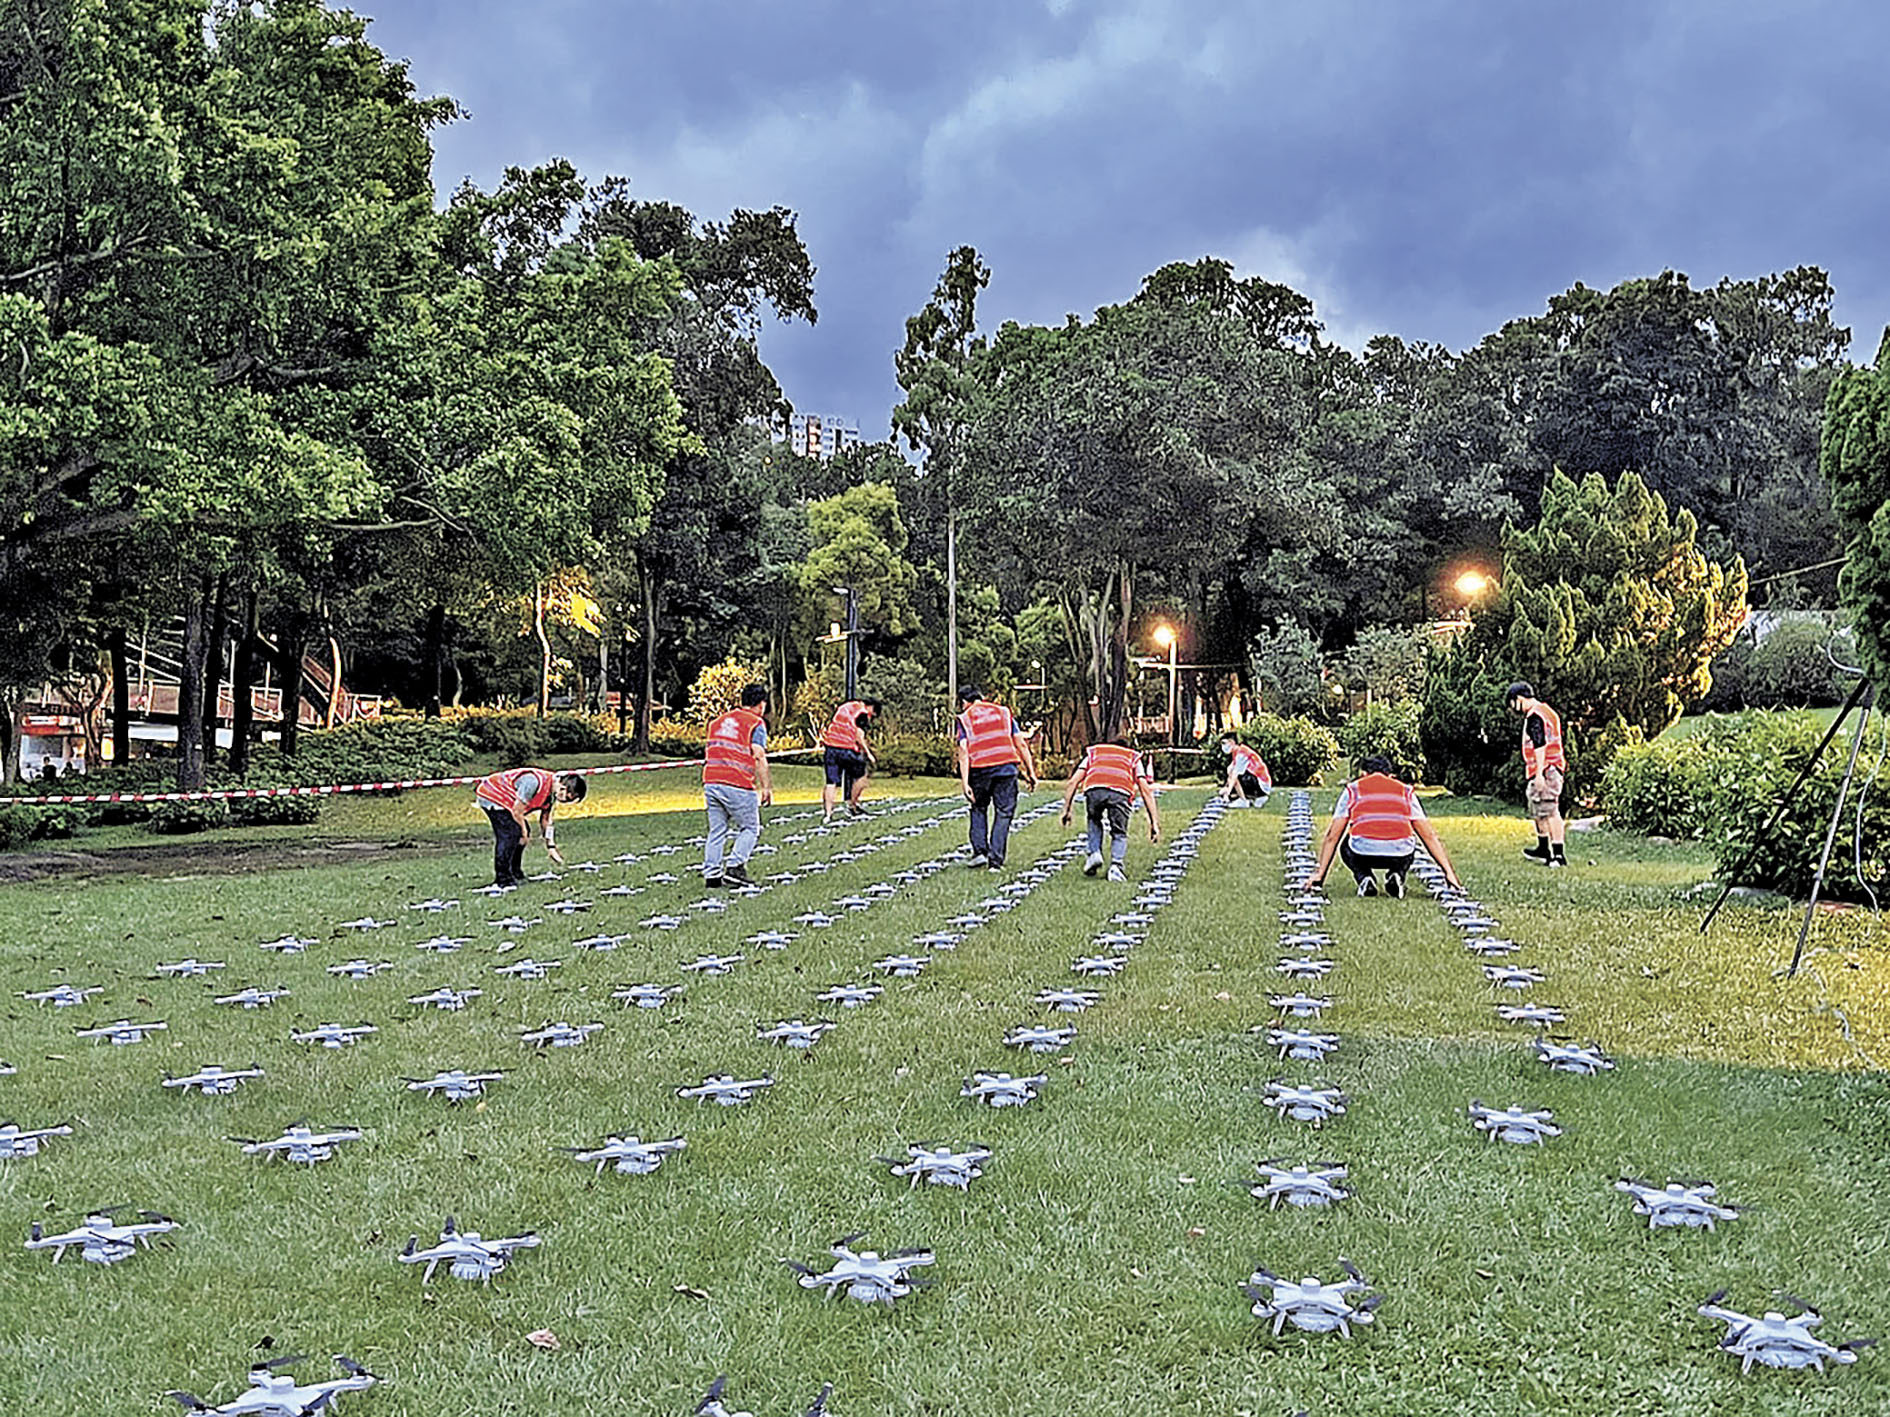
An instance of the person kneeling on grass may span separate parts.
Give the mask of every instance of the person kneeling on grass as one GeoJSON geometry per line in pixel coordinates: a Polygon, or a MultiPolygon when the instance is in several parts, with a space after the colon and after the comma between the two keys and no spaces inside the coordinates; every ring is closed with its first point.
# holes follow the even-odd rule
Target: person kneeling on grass
{"type": "Polygon", "coordinates": [[[1222,795],[1228,802],[1249,807],[1264,807],[1272,792],[1272,779],[1265,761],[1255,749],[1240,742],[1233,731],[1222,733],[1220,741],[1221,750],[1229,756],[1229,765],[1222,795]]]}
{"type": "Polygon", "coordinates": [[[1102,837],[1105,821],[1112,839],[1108,879],[1113,882],[1123,881],[1128,839],[1128,825],[1135,797],[1139,794],[1147,812],[1151,842],[1159,841],[1160,827],[1153,785],[1138,753],[1127,744],[1125,735],[1119,734],[1109,742],[1090,746],[1066,785],[1061,821],[1066,826],[1070,824],[1073,799],[1080,788],[1085,794],[1089,854],[1083,867],[1085,875],[1094,876],[1104,865],[1102,837]]]}
{"type": "Polygon", "coordinates": [[[1405,895],[1405,878],[1414,861],[1418,841],[1422,842],[1453,888],[1462,888],[1447,854],[1411,788],[1391,775],[1391,764],[1384,757],[1372,756],[1359,760],[1359,776],[1342,790],[1312,873],[1306,883],[1308,889],[1322,887],[1336,850],[1357,881],[1359,896],[1375,896],[1379,889],[1374,873],[1384,871],[1384,893],[1396,899],[1405,895]]]}
{"type": "Polygon", "coordinates": [[[556,846],[553,825],[556,804],[582,801],[588,789],[585,778],[574,773],[557,776],[541,767],[523,767],[489,774],[476,785],[475,803],[486,812],[494,833],[494,886],[515,886],[522,883],[524,846],[531,836],[528,814],[538,811],[545,848],[554,864],[564,861],[556,846]]]}

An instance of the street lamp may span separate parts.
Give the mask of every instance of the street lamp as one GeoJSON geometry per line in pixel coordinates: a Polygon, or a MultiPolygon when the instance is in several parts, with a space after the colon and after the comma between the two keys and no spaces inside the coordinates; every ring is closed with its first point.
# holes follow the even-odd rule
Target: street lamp
{"type": "Polygon", "coordinates": [[[833,591],[846,599],[845,641],[845,699],[850,702],[856,698],[857,692],[859,616],[857,591],[849,585],[834,585],[833,591]]]}
{"type": "Polygon", "coordinates": [[[1165,623],[1156,625],[1152,637],[1158,645],[1166,648],[1168,657],[1168,712],[1171,748],[1178,744],[1177,687],[1177,656],[1178,635],[1173,627],[1165,623]]]}
{"type": "Polygon", "coordinates": [[[1491,587],[1490,578],[1474,567],[1464,571],[1455,578],[1454,587],[1466,603],[1473,601],[1491,587]]]}

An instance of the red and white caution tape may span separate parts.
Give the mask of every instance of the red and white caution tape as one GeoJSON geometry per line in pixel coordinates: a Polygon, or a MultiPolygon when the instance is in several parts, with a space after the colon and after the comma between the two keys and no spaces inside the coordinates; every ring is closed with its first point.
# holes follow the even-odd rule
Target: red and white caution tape
{"type": "MultiPolygon", "coordinates": [[[[127,803],[188,802],[286,797],[317,797],[434,787],[474,785],[482,781],[485,774],[363,783],[171,792],[72,794],[28,796],[0,796],[0,807],[11,805],[63,805],[127,803]]],[[[681,768],[701,768],[702,759],[693,759],[554,770],[558,776],[573,775],[586,776],[643,772],[681,768]]],[[[769,754],[771,760],[817,751],[814,747],[769,754]]]]}

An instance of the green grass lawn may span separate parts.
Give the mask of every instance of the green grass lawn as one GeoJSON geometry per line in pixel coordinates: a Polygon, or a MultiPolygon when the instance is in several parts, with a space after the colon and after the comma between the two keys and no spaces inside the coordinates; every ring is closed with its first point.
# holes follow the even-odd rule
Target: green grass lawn
{"type": "MultiPolygon", "coordinates": [[[[1436,815],[1462,875],[1549,978],[1535,992],[1620,1061],[1596,1079],[1550,1075],[1494,1009],[1478,967],[1432,902],[1334,898],[1330,1026],[1345,1042],[1324,1068],[1281,1064],[1250,1030],[1274,1017],[1283,802],[1223,819],[1168,908],[1061,1057],[1018,1058],[998,1043],[1007,1025],[1044,1020],[1033,1002],[1133,891],[1069,871],[840,1024],[806,1057],[754,1041],[756,1023],[822,1012],[811,997],[989,893],[993,878],[952,868],[858,917],[689,987],[685,1004],[658,1013],[614,1008],[611,987],[684,978],[678,967],[961,841],[958,821],[663,935],[634,922],[699,898],[686,881],[539,926],[503,957],[483,919],[688,862],[686,854],[530,888],[495,905],[468,892],[489,878],[489,834],[457,790],[335,802],[311,835],[418,846],[238,875],[168,861],[160,874],[56,875],[0,894],[0,1092],[0,1120],[76,1126],[36,1158],[0,1163],[0,1233],[116,1202],[162,1210],[184,1222],[173,1243],[109,1269],[0,1248],[0,1413],[160,1412],[176,1386],[228,1401],[257,1350],[355,1357],[390,1381],[340,1404],[358,1414],[688,1413],[720,1371],[733,1408],[796,1413],[830,1380],[833,1414],[930,1413],[1842,1414],[1890,1411],[1890,1355],[1879,1349],[1832,1373],[1739,1372],[1695,1307],[1711,1289],[1752,1310],[1785,1288],[1821,1305],[1828,1339],[1877,1335],[1890,1285],[1890,967],[1863,914],[1821,918],[1809,970],[1783,980],[1797,916],[1737,903],[1701,938],[1703,855],[1599,832],[1572,841],[1573,870],[1552,875],[1520,862],[1526,827],[1485,803],[1446,803],[1436,815]],[[1238,1289],[1255,1266],[1330,1277],[1343,1254],[1387,1294],[1377,1323],[1354,1340],[1266,1331],[1238,1289]],[[935,1246],[934,1284],[888,1312],[799,1290],[781,1258],[818,1263],[836,1236],[863,1228],[877,1247],[935,1246]],[[447,1211],[488,1235],[535,1227],[545,1241],[487,1287],[420,1275],[393,1258],[411,1232],[430,1243],[447,1211]],[[1649,1232],[1610,1183],[1623,1175],[1706,1177],[1749,1212],[1715,1232],[1649,1232]],[[1256,1159],[1344,1160],[1357,1197],[1333,1212],[1268,1211],[1243,1190],[1256,1159]],[[911,1139],[988,1143],[997,1155],[968,1193],[905,1185],[872,1160],[911,1139]],[[361,1126],[368,1136],[312,1171],[256,1162],[224,1137],[267,1135],[300,1118],[361,1126]],[[599,1176],[556,1151],[610,1132],[688,1136],[688,1149],[650,1177],[599,1176]],[[1347,1088],[1351,1111],[1320,1134],[1280,1120],[1259,1099],[1268,1078],[1317,1074],[1347,1088]],[[1568,1134],[1538,1149],[1490,1144],[1463,1117],[1470,1098],[1552,1107],[1568,1134]],[[956,1094],[974,1067],[1052,1075],[1039,1104],[981,1112],[956,1094]],[[449,1066],[508,1068],[485,1102],[449,1109],[399,1083],[449,1066]],[[690,1105],[673,1090],[721,1071],[778,1077],[772,1093],[741,1109],[690,1105]],[[212,1061],[268,1071],[232,1098],[177,1097],[158,1080],[212,1061]],[[513,1030],[554,1018],[607,1023],[586,1047],[528,1056],[513,1030]],[[305,1052],[286,1041],[291,1026],[366,1018],[382,1030],[350,1050],[305,1052]],[[170,1022],[153,1042],[116,1049],[74,1040],[73,1026],[128,1015],[170,1022]],[[108,986],[89,1007],[55,1012],[14,996],[59,981],[108,986]],[[407,995],[470,982],[487,991],[463,1014],[420,1013],[407,995]],[[295,991],[271,1011],[231,1012],[209,995],[279,981],[295,991]],[[155,962],[190,955],[230,962],[214,983],[147,978],[155,962]],[[566,961],[547,982],[513,984],[490,969],[527,953],[566,961]],[[360,953],[395,963],[371,982],[333,980],[323,966],[360,953]],[[442,922],[476,942],[444,959],[411,949],[442,922]],[[307,955],[277,960],[255,946],[288,930],[323,938],[307,955]],[[636,936],[614,954],[572,952],[567,943],[604,928],[636,936]],[[337,938],[333,923],[365,913],[402,918],[395,930],[337,938]],[[400,906],[436,893],[466,902],[447,917],[410,917],[400,906]]],[[[560,832],[571,861],[687,839],[702,821],[685,777],[604,778],[560,832]]],[[[1069,836],[1050,815],[1013,841],[1015,869],[1069,836]]],[[[1187,787],[1163,797],[1170,835],[1193,817],[1206,793],[1187,787]]],[[[765,869],[831,852],[832,842],[786,842],[765,869]]],[[[818,795],[809,769],[780,774],[790,802],[818,795]]],[[[934,818],[943,803],[886,817],[884,829],[934,818]]],[[[1139,839],[1129,861],[1139,879],[1161,851],[1139,839]]],[[[952,783],[895,784],[934,797],[952,783]]]]}

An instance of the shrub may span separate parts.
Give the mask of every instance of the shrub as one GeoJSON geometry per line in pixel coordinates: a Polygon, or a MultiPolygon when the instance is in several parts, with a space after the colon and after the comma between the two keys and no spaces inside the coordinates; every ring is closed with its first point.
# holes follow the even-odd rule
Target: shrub
{"type": "Polygon", "coordinates": [[[1425,678],[1420,720],[1422,752],[1431,778],[1458,795],[1490,795],[1519,801],[1525,784],[1518,755],[1520,725],[1503,703],[1506,686],[1516,677],[1506,664],[1487,664],[1461,645],[1439,649],[1432,657],[1425,678]]]}
{"type": "Polygon", "coordinates": [[[1706,823],[1706,802],[1710,786],[1708,753],[1698,738],[1658,740],[1654,743],[1629,745],[1619,750],[1603,775],[1600,801],[1612,828],[1648,835],[1662,835],[1679,838],[1699,838],[1706,823]]]}
{"type": "Polygon", "coordinates": [[[1324,667],[1318,643],[1303,626],[1290,621],[1276,628],[1262,627],[1250,640],[1248,655],[1253,684],[1262,701],[1277,713],[1296,715],[1325,712],[1330,698],[1323,673],[1324,667]]]}
{"type": "MultiPolygon", "coordinates": [[[[1239,740],[1257,750],[1267,765],[1277,786],[1314,786],[1341,761],[1338,741],[1331,731],[1304,718],[1285,718],[1264,712],[1255,716],[1238,730],[1239,740]]],[[[1217,750],[1211,760],[1213,773],[1224,779],[1229,760],[1217,750]]]]}
{"type": "Polygon", "coordinates": [[[1355,766],[1364,756],[1382,756],[1390,761],[1395,775],[1407,782],[1417,783],[1425,780],[1426,765],[1422,748],[1420,706],[1414,699],[1393,703],[1376,703],[1353,715],[1339,728],[1338,741],[1345,757],[1355,766]]]}
{"type": "Polygon", "coordinates": [[[689,690],[688,715],[691,722],[704,727],[716,718],[740,705],[741,692],[748,685],[758,683],[765,685],[769,682],[768,666],[764,663],[744,661],[732,656],[721,663],[704,667],[689,690]]]}
{"type": "Polygon", "coordinates": [[[238,826],[289,825],[309,825],[319,821],[323,800],[315,797],[286,795],[262,798],[235,798],[228,801],[230,824],[238,826]]]}
{"type": "Polygon", "coordinates": [[[928,734],[890,734],[873,743],[878,772],[887,776],[907,777],[918,776],[957,776],[955,746],[943,738],[928,734]]]}
{"type": "Polygon", "coordinates": [[[143,830],[157,834],[189,834],[229,826],[231,816],[228,804],[221,800],[206,801],[170,801],[153,804],[150,815],[143,824],[143,830]]]}
{"type": "Polygon", "coordinates": [[[415,715],[397,715],[303,733],[296,756],[286,758],[274,744],[256,749],[246,781],[250,785],[313,785],[367,782],[452,775],[475,754],[474,737],[458,719],[429,720],[415,715]]]}
{"type": "Polygon", "coordinates": [[[921,735],[933,734],[936,724],[948,720],[945,685],[927,675],[922,665],[914,657],[874,655],[864,658],[859,677],[860,696],[880,699],[882,711],[873,726],[875,732],[921,735]]]}
{"type": "Polygon", "coordinates": [[[1838,672],[1825,652],[1832,639],[1832,628],[1816,619],[1787,619],[1754,645],[1744,669],[1743,705],[1758,708],[1782,708],[1832,705],[1842,702],[1849,690],[1849,679],[1838,672]]]}

